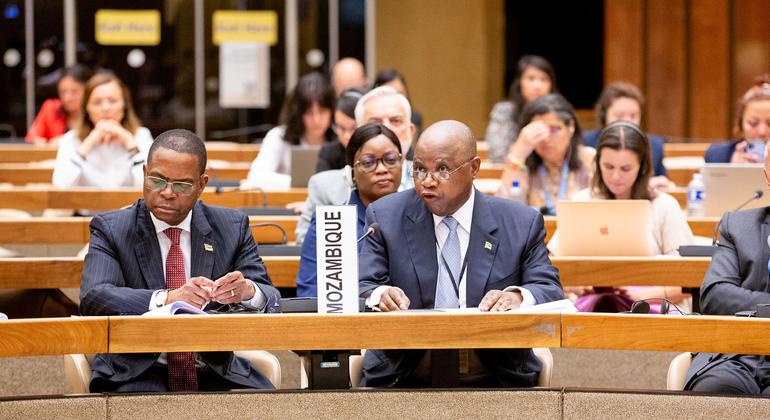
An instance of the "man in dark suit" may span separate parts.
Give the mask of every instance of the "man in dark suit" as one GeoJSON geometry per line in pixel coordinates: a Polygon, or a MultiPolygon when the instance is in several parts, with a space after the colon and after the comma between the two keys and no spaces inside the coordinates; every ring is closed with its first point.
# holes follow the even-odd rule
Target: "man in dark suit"
{"type": "MultiPolygon", "coordinates": [[[[719,242],[701,287],[701,309],[704,314],[725,315],[731,316],[740,311],[756,310],[758,304],[770,304],[770,281],[768,276],[770,256],[768,241],[770,234],[770,207],[726,213],[722,218],[719,242]]],[[[755,394],[770,395],[770,363],[766,356],[729,354],[697,353],[693,358],[685,383],[685,389],[700,392],[731,394],[755,394]]],[[[770,189],[770,158],[765,150],[765,178],[770,189]]]]}
{"type": "MultiPolygon", "coordinates": [[[[207,183],[205,146],[201,139],[187,130],[170,130],[158,136],[150,149],[145,169],[144,198],[129,208],[97,215],[91,223],[90,245],[82,275],[81,293],[81,314],[94,316],[139,314],[181,300],[197,307],[240,303],[255,309],[270,308],[278,295],[268,276],[249,229],[247,216],[235,210],[208,206],[197,200],[207,183]]],[[[235,357],[232,352],[184,353],[98,354],[92,364],[91,392],[123,392],[221,390],[237,388],[272,388],[272,384],[245,360],[235,357]]]]}
{"type": "MultiPolygon", "coordinates": [[[[379,223],[378,231],[366,239],[359,261],[360,292],[370,306],[383,311],[406,309],[477,307],[483,311],[502,311],[564,298],[556,269],[551,265],[544,243],[545,232],[543,218],[538,211],[507,200],[485,196],[472,186],[480,167],[480,159],[476,153],[476,142],[469,128],[458,121],[441,121],[425,130],[415,147],[414,174],[415,188],[381,198],[367,207],[367,224],[379,223]]],[[[504,387],[534,386],[541,366],[530,349],[486,349],[480,350],[460,351],[459,357],[460,381],[463,386],[504,387]]],[[[414,350],[370,350],[365,355],[362,386],[426,386],[431,384],[431,360],[436,351],[414,350]]]]}

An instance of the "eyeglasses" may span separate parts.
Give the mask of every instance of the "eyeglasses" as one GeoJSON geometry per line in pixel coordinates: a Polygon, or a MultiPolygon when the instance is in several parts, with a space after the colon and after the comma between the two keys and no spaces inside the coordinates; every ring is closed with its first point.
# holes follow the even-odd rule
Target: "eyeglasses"
{"type": "Polygon", "coordinates": [[[392,169],[401,165],[402,156],[400,153],[392,152],[386,152],[382,157],[376,158],[372,155],[363,155],[359,160],[354,163],[354,166],[359,166],[365,172],[370,172],[375,170],[379,162],[382,162],[383,166],[388,169],[392,169]]]}
{"type": "Polygon", "coordinates": [[[445,168],[443,168],[438,171],[426,171],[423,167],[413,171],[413,177],[418,181],[422,181],[426,180],[429,174],[434,180],[449,181],[450,176],[472,161],[472,159],[466,161],[451,171],[445,168]]]}
{"type": "Polygon", "coordinates": [[[146,176],[144,185],[146,189],[157,192],[165,190],[169,184],[173,192],[182,195],[192,195],[195,186],[195,184],[181,181],[176,181],[170,182],[162,178],[151,176],[146,176]]]}

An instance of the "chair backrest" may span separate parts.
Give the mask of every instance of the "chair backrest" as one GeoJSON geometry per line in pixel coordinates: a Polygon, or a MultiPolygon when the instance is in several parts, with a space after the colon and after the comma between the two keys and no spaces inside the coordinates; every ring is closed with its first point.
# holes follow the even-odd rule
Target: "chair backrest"
{"type": "Polygon", "coordinates": [[[680,354],[673,359],[669,366],[667,377],[667,390],[680,391],[684,389],[686,376],[692,361],[692,354],[688,352],[680,354]]]}

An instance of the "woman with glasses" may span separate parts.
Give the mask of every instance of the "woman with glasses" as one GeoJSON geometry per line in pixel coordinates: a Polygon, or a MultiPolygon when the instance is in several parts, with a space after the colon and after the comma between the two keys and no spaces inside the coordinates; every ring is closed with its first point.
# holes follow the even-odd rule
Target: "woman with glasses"
{"type": "Polygon", "coordinates": [[[345,149],[352,135],[356,128],[356,124],[354,112],[358,100],[366,93],[366,89],[362,88],[351,88],[342,92],[337,99],[336,106],[333,116],[334,121],[332,128],[338,138],[324,144],[319,152],[318,160],[316,168],[316,173],[329,170],[340,169],[345,166],[345,149]]]}
{"type": "MultiPolygon", "coordinates": [[[[346,150],[346,160],[352,169],[352,180],[355,187],[351,192],[346,204],[353,204],[358,208],[357,237],[363,235],[365,226],[365,214],[367,205],[384,196],[396,192],[400,184],[402,172],[402,152],[400,143],[397,137],[390,129],[380,124],[367,124],[354,131],[346,150]]],[[[316,220],[314,214],[303,243],[299,271],[296,278],[297,296],[316,296],[316,263],[316,220]]]]}
{"type": "Polygon", "coordinates": [[[568,199],[574,193],[587,187],[592,174],[592,163],[595,153],[595,149],[581,145],[582,133],[572,105],[560,94],[549,94],[536,99],[525,107],[522,116],[522,129],[515,143],[510,146],[503,175],[497,195],[509,199],[509,191],[514,181],[517,181],[525,197],[525,203],[540,210],[545,215],[555,215],[557,200],[568,199]]]}
{"type": "Polygon", "coordinates": [[[142,126],[134,111],[129,90],[118,77],[111,73],[101,73],[93,76],[86,84],[83,103],[84,107],[81,120],[77,128],[69,131],[61,137],[53,174],[53,184],[57,187],[90,186],[108,188],[135,186],[141,186],[143,182],[143,173],[142,168],[153,140],[150,131],[142,126]]]}

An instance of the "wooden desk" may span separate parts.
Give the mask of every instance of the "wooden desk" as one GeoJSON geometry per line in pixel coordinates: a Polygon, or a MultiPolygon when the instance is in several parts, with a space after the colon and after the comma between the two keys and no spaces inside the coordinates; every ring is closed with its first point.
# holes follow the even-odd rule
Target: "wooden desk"
{"type": "Polygon", "coordinates": [[[742,318],[726,316],[691,316],[582,313],[578,314],[563,314],[562,319],[562,348],[579,348],[629,350],[647,350],[687,352],[691,351],[706,352],[751,354],[770,354],[770,343],[766,333],[770,327],[770,319],[754,318],[742,318]]]}
{"type": "MultiPolygon", "coordinates": [[[[720,219],[719,217],[699,217],[697,218],[688,218],[687,221],[694,235],[708,237],[712,237],[715,228],[720,219]]],[[[546,239],[546,243],[548,243],[558,227],[556,216],[545,216],[546,239]]]]}
{"type": "Polygon", "coordinates": [[[60,355],[74,353],[93,353],[106,352],[108,348],[108,317],[80,317],[78,318],[56,318],[9,320],[0,322],[0,356],[60,355]]]}
{"type": "Polygon", "coordinates": [[[499,164],[486,162],[482,162],[480,170],[476,178],[481,178],[500,179],[503,173],[505,167],[504,164],[499,164]]]}
{"type": "Polygon", "coordinates": [[[700,157],[704,156],[707,149],[713,143],[689,143],[669,142],[664,144],[664,157],[687,157],[691,156],[700,157]]]}
{"type": "Polygon", "coordinates": [[[558,347],[560,343],[560,314],[555,314],[455,313],[418,312],[414,313],[367,313],[351,315],[328,315],[306,314],[187,316],[156,318],[130,316],[110,317],[109,352],[214,351],[257,349],[274,350],[284,349],[297,350],[346,350],[366,348],[409,349],[434,348],[481,348],[558,347]]]}

